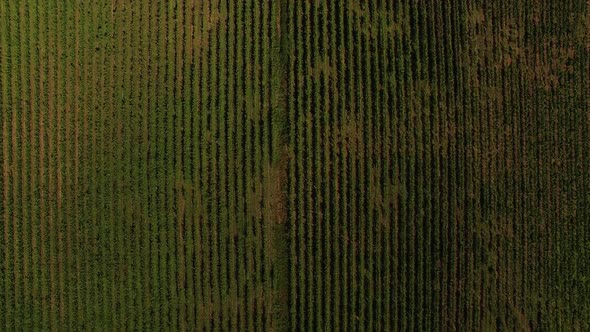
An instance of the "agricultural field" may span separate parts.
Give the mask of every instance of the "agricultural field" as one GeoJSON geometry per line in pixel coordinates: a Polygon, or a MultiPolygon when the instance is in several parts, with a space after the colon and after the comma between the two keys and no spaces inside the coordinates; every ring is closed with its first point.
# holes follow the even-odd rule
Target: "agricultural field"
{"type": "Polygon", "coordinates": [[[589,331],[590,319],[590,1],[586,0],[305,0],[0,0],[0,331],[589,331]]]}

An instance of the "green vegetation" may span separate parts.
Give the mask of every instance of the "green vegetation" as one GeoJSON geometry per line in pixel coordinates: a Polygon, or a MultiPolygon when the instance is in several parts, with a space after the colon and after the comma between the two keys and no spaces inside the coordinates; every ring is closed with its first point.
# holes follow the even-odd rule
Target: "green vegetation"
{"type": "Polygon", "coordinates": [[[590,330],[590,166],[589,143],[590,3],[585,0],[458,1],[322,0],[102,1],[0,1],[0,170],[0,331],[195,331],[210,330],[369,331],[590,330]]]}

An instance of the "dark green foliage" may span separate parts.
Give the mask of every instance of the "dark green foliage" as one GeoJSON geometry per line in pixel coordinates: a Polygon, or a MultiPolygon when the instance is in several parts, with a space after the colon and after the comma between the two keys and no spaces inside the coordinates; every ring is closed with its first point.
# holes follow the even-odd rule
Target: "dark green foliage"
{"type": "Polygon", "coordinates": [[[589,3],[583,0],[461,1],[322,0],[310,1],[120,1],[0,1],[0,330],[113,331],[289,330],[293,331],[590,330],[589,157],[588,153],[589,3]]]}

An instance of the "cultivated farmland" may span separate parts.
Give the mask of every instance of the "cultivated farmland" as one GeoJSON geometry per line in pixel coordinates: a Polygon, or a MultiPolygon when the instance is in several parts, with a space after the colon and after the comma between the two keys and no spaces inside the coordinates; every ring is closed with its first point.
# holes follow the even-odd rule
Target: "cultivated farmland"
{"type": "Polygon", "coordinates": [[[590,3],[586,0],[412,0],[169,0],[0,0],[0,331],[440,331],[590,331],[590,3]]]}

